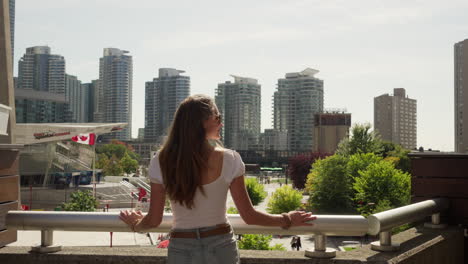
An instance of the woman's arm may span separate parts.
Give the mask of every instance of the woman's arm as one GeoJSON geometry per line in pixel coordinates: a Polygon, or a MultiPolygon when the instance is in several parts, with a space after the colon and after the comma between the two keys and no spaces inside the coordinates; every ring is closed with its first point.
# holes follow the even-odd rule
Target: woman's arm
{"type": "Polygon", "coordinates": [[[139,231],[159,226],[161,224],[164,210],[166,194],[164,188],[162,184],[151,183],[151,195],[149,211],[145,217],[140,212],[126,211],[121,211],[120,215],[120,219],[127,223],[131,227],[133,231],[139,232],[139,231]]]}
{"type": "MultiPolygon", "coordinates": [[[[240,176],[233,180],[230,187],[230,191],[236,206],[242,218],[246,224],[252,225],[275,226],[280,226],[284,227],[288,225],[287,219],[281,215],[274,215],[261,212],[257,211],[253,206],[247,192],[244,181],[244,176],[240,176]]],[[[309,225],[314,225],[311,223],[305,223],[308,221],[314,220],[317,218],[312,216],[311,217],[312,213],[308,213],[296,211],[292,211],[288,213],[292,226],[309,225]]]]}

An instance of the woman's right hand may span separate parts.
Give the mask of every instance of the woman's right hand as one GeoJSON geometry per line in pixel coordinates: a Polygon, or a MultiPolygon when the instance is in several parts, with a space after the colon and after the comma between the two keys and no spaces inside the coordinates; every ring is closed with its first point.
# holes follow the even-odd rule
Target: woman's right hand
{"type": "Polygon", "coordinates": [[[122,210],[124,211],[120,211],[120,213],[119,218],[129,226],[132,230],[132,231],[137,232],[136,225],[142,220],[144,216],[142,215],[141,211],[134,211],[122,210]]]}
{"type": "Polygon", "coordinates": [[[315,224],[311,223],[307,223],[307,222],[315,220],[317,218],[316,216],[312,216],[312,212],[294,211],[290,211],[288,214],[291,220],[291,226],[312,226],[315,224]]]}

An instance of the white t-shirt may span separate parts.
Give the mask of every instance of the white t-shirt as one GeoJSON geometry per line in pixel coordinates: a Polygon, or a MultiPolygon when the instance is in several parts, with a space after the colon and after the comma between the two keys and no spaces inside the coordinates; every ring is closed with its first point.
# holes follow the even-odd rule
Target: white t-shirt
{"type": "MultiPolygon", "coordinates": [[[[223,153],[223,162],[221,174],[216,180],[208,184],[203,185],[205,196],[197,188],[194,198],[194,205],[191,210],[177,202],[171,200],[171,207],[174,219],[173,228],[180,228],[184,229],[211,226],[224,223],[227,223],[226,210],[226,205],[227,193],[230,185],[234,178],[241,176],[245,174],[245,166],[239,154],[232,150],[226,149],[223,153]]],[[[149,178],[152,183],[164,184],[159,162],[159,152],[151,160],[149,168],[149,178]]]]}

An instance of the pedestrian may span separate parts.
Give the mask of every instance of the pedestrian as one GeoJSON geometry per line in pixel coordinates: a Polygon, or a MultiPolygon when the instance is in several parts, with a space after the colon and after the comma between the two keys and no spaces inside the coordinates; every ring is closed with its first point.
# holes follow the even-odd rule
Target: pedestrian
{"type": "Polygon", "coordinates": [[[290,243],[291,247],[291,250],[294,250],[296,247],[296,240],[297,242],[296,236],[293,236],[290,243]]]}
{"type": "Polygon", "coordinates": [[[171,264],[176,263],[240,263],[236,241],[226,214],[226,205],[227,193],[229,189],[241,217],[245,223],[253,225],[276,226],[286,229],[292,226],[307,226],[313,223],[306,223],[317,218],[310,213],[293,211],[279,215],[269,214],[257,211],[251,204],[244,182],[245,166],[239,154],[234,151],[210,144],[210,140],[220,140],[221,116],[214,102],[210,97],[202,95],[195,95],[187,98],[181,102],[176,112],[167,138],[159,152],[152,158],[149,168],[149,177],[151,181],[151,195],[149,212],[144,216],[141,212],[121,211],[120,217],[133,231],[138,232],[159,226],[162,221],[166,195],[170,200],[173,216],[167,263],[171,264]]]}
{"type": "Polygon", "coordinates": [[[300,248],[302,248],[301,242],[301,238],[298,236],[297,235],[296,244],[296,248],[298,252],[300,248]]]}

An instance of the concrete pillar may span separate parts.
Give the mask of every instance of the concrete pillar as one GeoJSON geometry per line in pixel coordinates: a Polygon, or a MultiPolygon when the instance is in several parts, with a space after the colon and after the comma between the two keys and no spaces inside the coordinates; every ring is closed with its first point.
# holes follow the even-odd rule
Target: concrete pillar
{"type": "Polygon", "coordinates": [[[9,0],[0,0],[0,104],[8,106],[12,108],[10,114],[8,128],[7,130],[8,136],[0,136],[0,143],[9,144],[15,143],[15,138],[14,134],[16,122],[15,111],[14,90],[12,62],[12,55],[10,36],[10,31],[9,0]]]}

